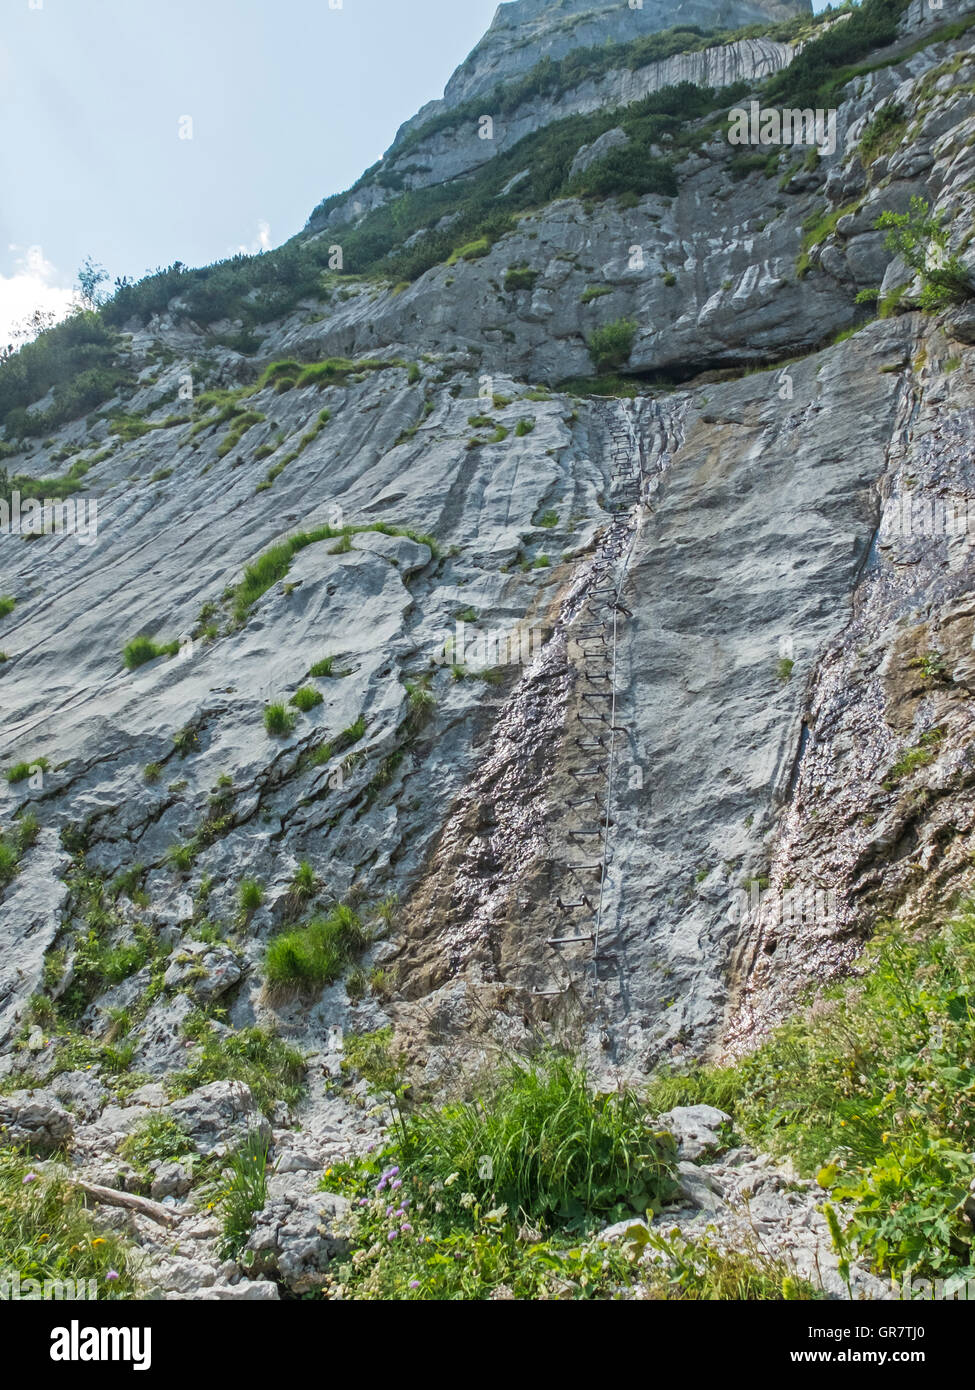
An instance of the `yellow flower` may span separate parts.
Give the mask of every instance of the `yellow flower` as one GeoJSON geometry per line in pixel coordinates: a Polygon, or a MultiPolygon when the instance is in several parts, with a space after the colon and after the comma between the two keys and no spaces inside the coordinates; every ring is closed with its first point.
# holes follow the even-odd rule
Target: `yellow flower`
{"type": "Polygon", "coordinates": [[[890,1137],[888,1132],[884,1132],[882,1135],[882,1143],[887,1143],[890,1137]]]}
{"type": "Polygon", "coordinates": [[[330,1167],[325,1170],[325,1176],[330,1176],[332,1173],[332,1168],[330,1167]]]}
{"type": "Polygon", "coordinates": [[[45,1233],[38,1236],[38,1243],[47,1242],[50,1238],[50,1234],[45,1233]]]}
{"type": "Polygon", "coordinates": [[[92,1246],[95,1247],[106,1244],[106,1240],[103,1238],[95,1238],[92,1242],[92,1246]]]}

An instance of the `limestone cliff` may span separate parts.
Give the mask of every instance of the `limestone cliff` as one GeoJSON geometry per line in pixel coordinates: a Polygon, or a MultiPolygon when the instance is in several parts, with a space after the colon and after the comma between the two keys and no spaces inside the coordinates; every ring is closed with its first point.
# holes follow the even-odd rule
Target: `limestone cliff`
{"type": "MultiPolygon", "coordinates": [[[[835,90],[836,149],[737,149],[727,141],[727,111],[799,72],[806,6],[515,1],[449,82],[444,104],[404,127],[383,168],[317,211],[304,233],[257,268],[225,315],[219,273],[168,272],[154,306],[119,295],[108,386],[77,373],[69,406],[63,383],[11,387],[2,467],[23,496],[97,500],[97,534],[0,535],[3,887],[0,909],[0,1069],[7,1091],[30,1084],[73,1106],[78,1155],[89,1180],[119,1182],[118,1145],[182,1076],[193,1132],[258,1123],[252,1095],[227,1076],[193,1088],[212,1052],[259,1025],[309,1057],[306,1099],[265,1103],[281,1173],[277,1230],[312,1226],[299,1258],[272,1243],[261,1257],[287,1287],[305,1290],[328,1255],[305,1176],[376,1139],[377,1123],[329,1085],[329,1036],[395,1026],[433,1090],[495,1050],[552,1037],[579,1046],[597,1075],[644,1077],[655,1064],[746,1047],[788,1008],[803,984],[846,972],[882,915],[921,920],[972,887],[974,598],[970,508],[975,516],[975,318],[964,292],[935,306],[875,223],[921,199],[950,232],[944,254],[975,271],[975,76],[968,3],[911,4],[835,90]],[[729,29],[793,18],[795,37],[740,37],[661,58],[562,75],[557,92],[521,93],[487,143],[449,114],[553,58],[682,23],[729,29]],[[267,978],[267,946],[285,930],[342,907],[360,924],[330,983],[296,993],[267,978]],[[636,171],[655,188],[611,193],[597,179],[636,171]]],[[[179,1251],[147,1235],[151,1280],[173,1296],[227,1281],[203,1220],[179,1251]]],[[[155,1195],[186,1197],[172,1172],[155,1195]]]]}

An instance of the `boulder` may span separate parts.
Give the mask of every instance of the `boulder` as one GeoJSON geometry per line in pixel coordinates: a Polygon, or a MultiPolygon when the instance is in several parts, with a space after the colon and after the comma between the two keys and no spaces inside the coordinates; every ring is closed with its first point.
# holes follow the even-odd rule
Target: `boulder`
{"type": "Polygon", "coordinates": [[[730,1123],[731,1117],[714,1107],[704,1104],[685,1107],[678,1107],[660,1116],[657,1122],[658,1126],[670,1132],[677,1141],[681,1158],[690,1161],[700,1158],[706,1153],[717,1152],[727,1146],[720,1132],[722,1126],[730,1123]]]}
{"type": "Polygon", "coordinates": [[[242,1260],[249,1272],[272,1275],[297,1294],[321,1287],[331,1261],[349,1252],[348,1221],[352,1208],[349,1201],[339,1195],[318,1191],[318,1174],[299,1172],[274,1175],[268,1179],[266,1205],[256,1217],[242,1260]]]}
{"type": "Polygon", "coordinates": [[[223,1154],[239,1146],[253,1133],[270,1142],[271,1126],[258,1108],[249,1087],[238,1081],[223,1080],[208,1084],[170,1106],[170,1115],[187,1133],[201,1154],[223,1154]]]}
{"type": "Polygon", "coordinates": [[[6,1096],[0,1096],[0,1142],[26,1148],[33,1152],[46,1154],[61,1147],[71,1139],[74,1128],[72,1116],[50,1092],[38,1090],[15,1092],[6,1096]]]}

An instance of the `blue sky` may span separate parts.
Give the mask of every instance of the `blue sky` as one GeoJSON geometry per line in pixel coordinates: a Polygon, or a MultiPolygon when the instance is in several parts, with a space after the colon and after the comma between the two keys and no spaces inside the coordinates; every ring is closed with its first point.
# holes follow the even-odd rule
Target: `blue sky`
{"type": "Polygon", "coordinates": [[[447,78],[488,27],[498,0],[345,0],[334,10],[328,0],[32,0],[0,0],[0,328],[23,317],[35,301],[56,309],[88,253],[115,275],[141,276],[146,269],[178,259],[193,266],[236,252],[280,244],[300,229],[317,201],[346,187],[388,147],[399,124],[443,90],[447,78]],[[193,139],[179,139],[179,121],[191,116],[193,139]]]}
{"type": "Polygon", "coordinates": [[[300,229],[317,201],[348,186],[387,149],[400,123],[442,91],[447,78],[489,26],[498,0],[0,0],[0,339],[36,305],[63,312],[80,263],[89,254],[115,275],[141,276],[147,269],[177,260],[197,266],[243,250],[279,245],[300,229]],[[192,139],[179,139],[181,117],[192,120],[192,139]]]}

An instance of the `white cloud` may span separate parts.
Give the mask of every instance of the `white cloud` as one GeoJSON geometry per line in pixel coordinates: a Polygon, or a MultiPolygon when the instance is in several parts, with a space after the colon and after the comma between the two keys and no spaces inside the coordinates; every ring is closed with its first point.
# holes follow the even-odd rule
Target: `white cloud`
{"type": "Polygon", "coordinates": [[[18,340],[18,330],[23,330],[28,319],[38,310],[45,314],[53,314],[56,320],[64,318],[77,302],[76,292],[57,284],[58,274],[55,266],[45,258],[40,247],[35,246],[24,248],[13,245],[8,250],[22,253],[15,259],[13,274],[6,276],[0,273],[0,346],[18,340]]]}
{"type": "Polygon", "coordinates": [[[233,255],[237,254],[252,255],[271,249],[271,230],[268,222],[261,220],[258,224],[256,239],[249,245],[241,244],[235,247],[230,248],[228,254],[233,255]]]}

